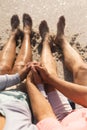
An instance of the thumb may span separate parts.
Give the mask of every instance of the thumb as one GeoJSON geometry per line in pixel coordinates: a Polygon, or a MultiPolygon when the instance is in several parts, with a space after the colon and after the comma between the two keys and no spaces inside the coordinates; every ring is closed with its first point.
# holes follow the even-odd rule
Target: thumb
{"type": "Polygon", "coordinates": [[[32,73],[34,77],[38,77],[39,76],[37,70],[34,68],[32,68],[32,73]]]}
{"type": "Polygon", "coordinates": [[[35,84],[38,84],[42,82],[41,78],[37,71],[32,69],[33,77],[35,84]]]}

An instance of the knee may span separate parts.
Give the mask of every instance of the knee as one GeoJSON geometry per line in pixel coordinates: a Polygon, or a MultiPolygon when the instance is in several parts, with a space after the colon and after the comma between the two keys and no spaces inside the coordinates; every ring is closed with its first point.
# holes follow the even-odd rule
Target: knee
{"type": "Polygon", "coordinates": [[[75,73],[74,71],[75,75],[79,75],[78,74],[86,71],[87,73],[87,65],[85,64],[81,64],[77,66],[75,66],[74,70],[75,68],[75,73]]]}
{"type": "Polygon", "coordinates": [[[18,72],[25,66],[23,65],[14,65],[13,69],[12,69],[11,73],[13,73],[13,74],[18,72]]]}
{"type": "Polygon", "coordinates": [[[87,65],[85,64],[81,64],[83,65],[78,65],[80,66],[76,67],[73,75],[74,75],[74,79],[76,83],[77,81],[77,83],[81,81],[80,80],[84,79],[85,81],[85,76],[87,79],[87,65]]]}
{"type": "Polygon", "coordinates": [[[3,74],[1,75],[6,74],[10,74],[11,72],[11,67],[3,65],[0,65],[0,74],[3,74]]]}

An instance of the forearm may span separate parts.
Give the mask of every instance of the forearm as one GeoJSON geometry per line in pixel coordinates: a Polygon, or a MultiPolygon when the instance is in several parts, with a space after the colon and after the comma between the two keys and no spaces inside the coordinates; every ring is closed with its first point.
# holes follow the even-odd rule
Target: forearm
{"type": "Polygon", "coordinates": [[[44,88],[44,84],[40,84],[42,83],[38,84],[37,83],[37,87],[41,93],[46,99],[47,97],[47,95],[44,88]]]}
{"type": "Polygon", "coordinates": [[[0,90],[2,90],[6,88],[17,84],[20,83],[20,77],[18,73],[11,75],[5,74],[7,75],[0,75],[0,90]]]}
{"type": "Polygon", "coordinates": [[[60,79],[56,77],[51,77],[49,83],[50,85],[55,86],[55,88],[65,95],[67,97],[77,103],[86,107],[87,107],[87,87],[80,85],[79,85],[65,81],[60,79]]]}
{"type": "Polygon", "coordinates": [[[27,86],[27,90],[30,100],[33,112],[34,116],[36,117],[37,121],[39,121],[47,117],[53,116],[52,117],[56,118],[49,103],[48,102],[45,98],[39,91],[36,87],[35,85],[30,82],[27,81],[27,85],[25,86],[27,86]]]}

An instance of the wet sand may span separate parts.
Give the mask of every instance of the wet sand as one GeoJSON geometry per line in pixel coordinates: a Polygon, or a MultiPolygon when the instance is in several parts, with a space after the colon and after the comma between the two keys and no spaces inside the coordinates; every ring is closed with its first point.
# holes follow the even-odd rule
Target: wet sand
{"type": "MultiPolygon", "coordinates": [[[[56,26],[58,19],[61,15],[64,15],[66,20],[66,24],[65,33],[70,43],[78,52],[82,57],[85,62],[87,62],[87,0],[77,0],[79,1],[74,0],[70,1],[72,0],[46,0],[48,1],[42,0],[5,0],[7,1],[0,0],[0,42],[0,49],[4,45],[7,40],[9,36],[10,30],[10,19],[13,14],[18,14],[21,22],[21,29],[22,27],[22,17],[23,13],[29,13],[31,16],[33,20],[33,29],[35,32],[39,32],[38,31],[38,25],[39,25],[41,21],[45,19],[48,23],[50,30],[51,34],[54,35],[56,34],[56,26]]],[[[69,81],[72,81],[72,74],[67,70],[63,64],[63,57],[62,53],[59,48],[55,48],[56,51],[53,51],[53,55],[55,58],[57,62],[59,74],[60,78],[63,78],[69,81]]],[[[40,51],[40,47],[37,48],[36,46],[40,43],[40,38],[38,34],[39,33],[35,33],[35,34],[32,40],[33,59],[38,61],[40,56],[39,51],[40,51]]]]}

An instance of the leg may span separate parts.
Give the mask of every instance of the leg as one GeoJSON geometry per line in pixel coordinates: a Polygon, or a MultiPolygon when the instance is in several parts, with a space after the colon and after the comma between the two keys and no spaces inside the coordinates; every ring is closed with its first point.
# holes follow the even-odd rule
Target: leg
{"type": "Polygon", "coordinates": [[[13,72],[17,72],[18,71],[28,62],[32,60],[32,54],[30,40],[30,35],[32,27],[32,21],[31,17],[27,14],[24,14],[23,17],[23,27],[24,37],[20,52],[19,53],[19,54],[16,60],[13,68],[13,72]]]}
{"type": "MultiPolygon", "coordinates": [[[[19,31],[18,26],[19,28],[19,19],[17,15],[13,15],[11,19],[11,21],[12,31],[8,41],[1,52],[0,53],[0,74],[3,74],[10,73],[13,65],[14,59],[15,61],[16,51],[16,37],[19,31]]],[[[0,122],[3,122],[1,123],[0,124],[0,130],[2,130],[4,126],[5,122],[5,117],[0,114],[0,122]]]]}
{"type": "Polygon", "coordinates": [[[56,43],[62,48],[64,56],[65,64],[70,71],[74,73],[73,74],[74,82],[82,85],[86,85],[87,87],[87,64],[84,63],[81,57],[71,46],[67,41],[64,35],[65,22],[65,18],[62,16],[61,16],[57,25],[57,31],[58,29],[56,39],[56,43]]]}
{"type": "Polygon", "coordinates": [[[41,60],[42,64],[46,67],[51,74],[53,74],[57,75],[56,70],[57,70],[56,65],[56,63],[51,52],[50,43],[49,29],[47,24],[46,21],[42,21],[39,27],[40,34],[42,38],[42,42],[43,40],[42,44],[43,48],[42,47],[41,60]]]}
{"type": "MultiPolygon", "coordinates": [[[[42,45],[43,45],[41,56],[41,61],[44,66],[48,69],[49,73],[50,73],[57,76],[57,70],[56,63],[52,55],[51,49],[50,46],[49,33],[49,29],[47,24],[46,21],[45,21],[41,22],[41,23],[39,27],[40,33],[43,39],[43,41],[42,45]]],[[[58,119],[61,119],[65,117],[63,116],[65,116],[72,110],[67,100],[67,98],[60,93],[54,89],[55,88],[48,85],[46,85],[50,87],[46,87],[46,90],[48,94],[48,99],[51,104],[52,107],[58,119]]]]}
{"type": "Polygon", "coordinates": [[[0,74],[1,74],[9,73],[11,70],[13,65],[14,59],[15,61],[16,51],[16,37],[19,30],[18,28],[19,24],[19,20],[17,15],[13,15],[11,19],[12,32],[11,33],[10,37],[8,41],[1,52],[0,53],[0,74]]]}

